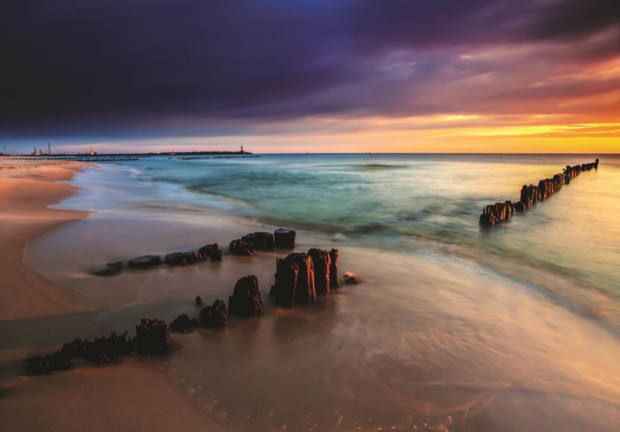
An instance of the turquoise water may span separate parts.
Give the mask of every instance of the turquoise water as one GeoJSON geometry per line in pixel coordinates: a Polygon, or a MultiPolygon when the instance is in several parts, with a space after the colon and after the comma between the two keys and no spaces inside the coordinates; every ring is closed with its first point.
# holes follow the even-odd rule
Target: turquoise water
{"type": "Polygon", "coordinates": [[[337,239],[354,241],[380,248],[418,248],[421,240],[439,245],[465,246],[479,256],[496,256],[506,260],[517,260],[563,274],[586,287],[614,294],[620,293],[620,217],[620,156],[601,156],[600,170],[584,173],[573,183],[547,201],[536,206],[530,211],[492,229],[480,229],[477,220],[484,205],[509,199],[517,201],[522,184],[534,183],[561,171],[562,166],[593,161],[597,155],[331,155],[268,155],[252,159],[218,159],[185,161],[160,157],[124,164],[135,169],[133,177],[156,186],[160,200],[179,206],[186,205],[210,207],[272,224],[327,233],[337,239]]]}
{"type": "Polygon", "coordinates": [[[180,313],[197,314],[192,298],[227,298],[237,278],[250,273],[258,276],[266,308],[263,317],[245,320],[232,317],[225,332],[203,330],[172,338],[177,347],[169,359],[169,373],[202,411],[239,429],[312,431],[355,430],[442,430],[465,432],[617,430],[620,419],[620,343],[620,293],[618,264],[620,256],[620,157],[602,155],[599,170],[584,173],[557,194],[528,211],[490,229],[481,229],[477,221],[484,204],[518,198],[521,186],[554,175],[565,165],[594,161],[596,155],[266,155],[257,159],[176,160],[163,157],[86,169],[71,181],[82,189],[59,206],[92,211],[88,219],[65,225],[34,243],[29,262],[43,274],[104,306],[110,299],[125,298],[132,304],[99,313],[87,334],[101,334],[129,326],[141,316],[156,316],[170,321],[180,313]],[[259,253],[251,259],[226,255],[226,242],[263,224],[299,229],[300,250],[315,246],[339,248],[341,272],[352,271],[363,281],[359,286],[344,286],[310,307],[278,308],[267,297],[274,278],[274,253],[259,253]],[[187,268],[163,268],[143,273],[126,272],[114,278],[96,278],[87,273],[95,264],[145,254],[194,249],[212,240],[224,245],[225,257],[221,264],[203,263],[187,268]]]}

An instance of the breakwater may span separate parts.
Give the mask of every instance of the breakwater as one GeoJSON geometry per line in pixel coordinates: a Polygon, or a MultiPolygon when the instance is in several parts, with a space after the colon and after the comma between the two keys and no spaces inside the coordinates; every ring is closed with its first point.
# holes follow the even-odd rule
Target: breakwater
{"type": "Polygon", "coordinates": [[[599,159],[597,158],[595,162],[572,166],[569,165],[564,168],[562,173],[555,174],[552,178],[540,180],[537,185],[532,184],[523,186],[520,195],[520,200],[515,203],[511,201],[500,202],[484,207],[480,219],[480,225],[492,226],[496,223],[510,219],[511,216],[517,212],[524,212],[538,202],[546,199],[558,191],[565,185],[569,184],[576,177],[585,171],[589,171],[593,169],[598,169],[599,159]]]}
{"type": "MultiPolygon", "coordinates": [[[[112,333],[110,337],[97,338],[93,341],[78,339],[63,345],[62,349],[53,353],[28,357],[25,361],[29,373],[35,375],[47,375],[55,371],[65,371],[74,368],[73,359],[80,358],[99,363],[118,362],[119,357],[130,355],[134,352],[146,356],[170,353],[170,330],[185,334],[197,327],[217,328],[226,327],[228,322],[227,308],[223,300],[216,299],[212,306],[204,306],[199,295],[194,301],[200,309],[199,319],[182,313],[168,326],[164,320],[154,319],[142,319],[141,324],[136,326],[136,337],[130,338],[127,330],[119,335],[112,333]]],[[[317,303],[317,294],[329,294],[331,289],[339,287],[338,272],[338,250],[334,249],[330,251],[314,248],[305,253],[293,252],[283,259],[276,258],[275,284],[271,288],[270,297],[274,297],[277,306],[289,308],[298,303],[317,303]]],[[[247,275],[237,281],[228,301],[228,312],[238,317],[261,316],[265,309],[259,288],[258,278],[253,275],[247,275]]],[[[167,255],[165,262],[172,266],[193,264],[202,259],[221,261],[221,251],[216,244],[210,244],[200,249],[198,256],[193,252],[180,252],[167,255]]],[[[270,233],[256,232],[243,237],[247,244],[267,252],[274,251],[273,237],[270,233]]],[[[147,268],[162,263],[161,256],[149,255],[134,259],[129,264],[133,267],[147,268]]],[[[109,276],[119,273],[123,265],[119,262],[109,264],[107,269],[95,274],[109,276]]],[[[295,231],[281,229],[276,231],[288,241],[295,237],[295,231]]],[[[344,279],[349,284],[351,278],[359,281],[348,273],[344,279]]]]}

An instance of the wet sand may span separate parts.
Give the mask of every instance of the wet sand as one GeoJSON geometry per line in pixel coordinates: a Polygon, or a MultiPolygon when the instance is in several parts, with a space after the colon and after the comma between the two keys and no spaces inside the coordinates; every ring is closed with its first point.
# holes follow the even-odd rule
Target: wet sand
{"type": "MultiPolygon", "coordinates": [[[[343,286],[311,306],[299,306],[289,310],[276,308],[267,295],[275,272],[275,257],[287,254],[281,250],[248,258],[226,255],[221,263],[202,263],[186,268],[161,267],[147,271],[128,270],[113,278],[96,278],[89,273],[111,260],[126,260],[142,254],[194,250],[203,244],[217,242],[223,245],[245,233],[260,230],[270,231],[274,228],[211,212],[198,212],[182,217],[173,208],[147,214],[119,212],[90,217],[60,226],[26,246],[25,263],[69,291],[84,309],[71,313],[1,321],[0,404],[0,429],[7,430],[188,430],[238,429],[243,430],[343,431],[428,430],[457,432],[533,431],[615,431],[620,424],[620,351],[616,337],[597,322],[568,308],[545,292],[553,285],[562,286],[566,281],[553,275],[526,280],[504,276],[497,266],[483,266],[449,251],[444,254],[379,251],[300,231],[298,249],[339,247],[341,273],[353,271],[363,280],[359,286],[343,286]],[[22,360],[27,354],[49,352],[75,337],[94,337],[132,328],[143,316],[171,320],[183,312],[195,317],[199,312],[192,299],[199,294],[206,303],[229,296],[236,280],[249,273],[258,276],[266,311],[262,317],[243,319],[230,317],[226,330],[199,329],[188,335],[172,334],[171,355],[149,359],[128,357],[120,365],[96,366],[81,362],[76,370],[45,377],[24,377],[22,360]]],[[[514,267],[511,274],[526,274],[529,269],[514,267]]]]}
{"type": "MultiPolygon", "coordinates": [[[[171,354],[162,373],[166,381],[177,386],[179,394],[207,419],[229,428],[261,430],[373,430],[431,430],[466,431],[550,431],[615,430],[620,420],[620,368],[614,359],[620,354],[615,338],[595,323],[574,313],[520,280],[511,281],[489,269],[455,257],[370,250],[301,232],[299,249],[339,246],[342,272],[353,271],[364,281],[359,286],[342,286],[315,305],[278,309],[267,296],[273,277],[275,256],[283,256],[287,252],[259,253],[253,259],[226,255],[221,263],[203,263],[187,268],[162,267],[148,271],[127,271],[115,278],[94,278],[88,274],[93,264],[149,252],[162,254],[178,250],[194,250],[202,243],[222,240],[259,228],[232,218],[221,220],[202,214],[199,221],[90,218],[64,226],[28,247],[28,263],[62,284],[83,291],[83,302],[96,304],[106,292],[117,300],[106,300],[109,308],[88,316],[80,331],[65,329],[72,336],[96,336],[131,327],[142,317],[158,317],[169,321],[183,312],[196,317],[199,311],[192,300],[198,294],[208,303],[219,297],[227,300],[236,279],[246,274],[257,274],[267,311],[262,317],[249,319],[229,318],[229,327],[223,330],[199,329],[188,335],[173,334],[171,354]],[[74,246],[50,259],[42,253],[60,240],[74,246]],[[79,256],[75,251],[81,243],[101,245],[88,255],[79,256]],[[61,269],[58,262],[72,262],[61,269]]],[[[69,339],[60,334],[34,342],[42,344],[69,339]]],[[[162,359],[152,359],[159,368],[162,359]]],[[[19,350],[20,340],[12,343],[19,350]]]]}
{"type": "MultiPolygon", "coordinates": [[[[92,338],[86,329],[103,307],[95,302],[82,302],[71,288],[57,284],[26,266],[23,261],[23,250],[27,243],[68,222],[84,218],[88,212],[58,210],[47,208],[75,193],[75,186],[56,182],[68,180],[85,164],[73,163],[50,163],[12,162],[6,165],[5,161],[0,174],[0,240],[2,256],[0,263],[1,284],[0,321],[0,428],[3,432],[22,431],[102,431],[112,429],[122,431],[154,431],[223,430],[220,426],[211,421],[192,405],[165,373],[166,358],[154,361],[136,358],[125,359],[124,364],[101,367],[83,363],[75,370],[44,377],[26,376],[23,360],[28,354],[41,354],[52,351],[73,334],[92,338]]],[[[62,242],[44,253],[49,256],[70,246],[62,242]]]]}
{"type": "Polygon", "coordinates": [[[178,387],[166,379],[162,371],[155,367],[155,362],[165,369],[160,360],[142,359],[125,359],[122,365],[112,365],[99,367],[83,366],[71,371],[43,377],[20,377],[2,385],[0,397],[0,430],[7,431],[184,431],[223,430],[218,425],[204,417],[199,410],[187,401],[187,395],[182,393],[178,387]]]}
{"type": "Polygon", "coordinates": [[[2,277],[0,284],[0,320],[5,320],[60,313],[84,309],[68,290],[54,283],[27,268],[23,263],[22,254],[27,243],[66,222],[77,220],[86,216],[87,212],[48,209],[47,206],[59,202],[73,194],[77,188],[73,186],[56,182],[70,179],[80,168],[81,164],[74,162],[60,164],[56,162],[46,164],[15,161],[9,164],[3,161],[3,168],[0,172],[0,242],[1,246],[0,273],[2,277]]]}

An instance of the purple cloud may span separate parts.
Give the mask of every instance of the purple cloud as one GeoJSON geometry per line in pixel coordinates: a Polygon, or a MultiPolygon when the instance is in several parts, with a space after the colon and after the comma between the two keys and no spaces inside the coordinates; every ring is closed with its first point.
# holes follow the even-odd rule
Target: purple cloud
{"type": "Polygon", "coordinates": [[[6,0],[0,3],[0,80],[3,89],[0,101],[0,138],[48,136],[158,136],[186,134],[234,133],[238,125],[320,116],[344,117],[367,116],[410,116],[454,112],[475,113],[511,110],[509,102],[519,111],[527,101],[593,95],[611,91],[618,80],[590,79],[572,83],[544,79],[612,59],[617,53],[617,36],[610,30],[617,26],[614,0],[428,1],[327,1],[295,2],[280,0],[244,1],[181,1],[61,0],[6,0]],[[531,84],[534,78],[543,83],[537,88],[531,84]]]}

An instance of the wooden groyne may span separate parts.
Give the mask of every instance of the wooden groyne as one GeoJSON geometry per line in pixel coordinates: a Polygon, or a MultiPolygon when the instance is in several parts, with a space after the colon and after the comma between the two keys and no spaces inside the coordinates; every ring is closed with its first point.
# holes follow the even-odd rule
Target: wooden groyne
{"type": "Polygon", "coordinates": [[[114,333],[109,337],[97,338],[93,341],[76,339],[72,342],[64,344],[61,350],[48,355],[30,357],[26,359],[28,373],[36,375],[48,375],[52,372],[72,369],[74,365],[71,360],[77,358],[84,358],[90,361],[101,363],[107,363],[116,362],[120,356],[127,356],[134,352],[147,357],[160,354],[167,354],[170,349],[170,339],[169,328],[164,321],[153,319],[142,319],[140,325],[136,325],[136,337],[130,338],[127,331],[119,335],[114,333]]]}
{"type": "Polygon", "coordinates": [[[593,169],[598,169],[599,159],[597,158],[595,162],[572,166],[569,165],[564,168],[562,173],[558,173],[551,178],[540,180],[537,185],[532,184],[523,186],[520,195],[520,200],[514,204],[512,201],[499,202],[492,205],[488,205],[484,208],[479,221],[481,225],[492,226],[496,223],[510,219],[511,216],[517,212],[524,212],[539,201],[543,201],[558,191],[565,185],[569,184],[576,177],[585,171],[589,171],[593,169]]]}
{"type": "MultiPolygon", "coordinates": [[[[200,308],[199,319],[183,314],[179,316],[168,326],[165,321],[157,319],[143,319],[136,327],[136,336],[131,338],[126,331],[119,335],[112,333],[110,337],[95,338],[94,341],[78,339],[63,345],[62,349],[51,354],[33,356],[26,359],[27,371],[34,375],[47,375],[55,371],[62,371],[74,368],[73,359],[82,358],[92,362],[105,363],[117,362],[121,356],[128,356],[134,352],[146,356],[170,353],[170,330],[181,333],[187,333],[198,327],[218,328],[227,327],[228,317],[226,305],[222,300],[216,299],[212,306],[204,306],[199,295],[195,300],[196,306],[200,308]]],[[[270,296],[274,298],[277,306],[289,308],[297,304],[317,303],[317,294],[328,294],[340,285],[338,278],[338,250],[334,249],[330,251],[314,248],[305,253],[294,252],[282,259],[276,259],[275,285],[271,287],[270,296]]],[[[265,309],[259,288],[258,278],[252,274],[238,280],[228,301],[228,312],[238,317],[249,317],[262,315],[265,309]]],[[[165,258],[169,265],[189,265],[188,259],[193,262],[200,259],[221,259],[221,252],[216,243],[203,247],[197,256],[192,252],[170,254],[165,258]]],[[[273,236],[269,233],[251,233],[243,238],[254,242],[258,249],[273,250],[273,236]]],[[[148,255],[131,260],[132,266],[143,268],[161,264],[160,256],[148,255]]],[[[345,277],[346,284],[356,284],[360,281],[348,272],[345,277]]],[[[293,230],[286,230],[285,244],[289,244],[293,230]]]]}
{"type": "MultiPolygon", "coordinates": [[[[230,254],[245,256],[254,256],[256,250],[274,253],[275,247],[290,249],[295,247],[296,231],[280,228],[273,233],[265,232],[257,232],[251,233],[230,242],[229,249],[230,254]]],[[[222,261],[222,252],[217,243],[205,245],[199,249],[197,255],[195,251],[169,253],[163,258],[158,255],[148,255],[135,258],[129,261],[129,267],[140,269],[148,269],[164,264],[171,266],[186,266],[209,260],[216,262],[222,261]]],[[[123,271],[124,265],[122,261],[107,263],[103,269],[92,272],[93,275],[105,277],[118,275],[123,271]]]]}

